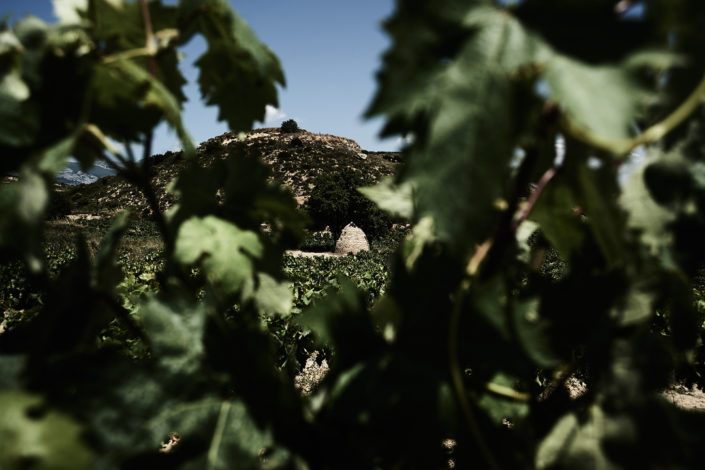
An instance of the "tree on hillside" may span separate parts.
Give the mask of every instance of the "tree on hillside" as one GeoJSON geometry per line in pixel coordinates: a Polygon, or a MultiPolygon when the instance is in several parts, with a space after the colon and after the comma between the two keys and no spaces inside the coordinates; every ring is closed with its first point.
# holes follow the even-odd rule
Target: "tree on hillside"
{"type": "Polygon", "coordinates": [[[382,212],[377,206],[359,192],[358,188],[372,184],[359,171],[346,167],[338,171],[320,174],[313,182],[313,188],[305,207],[307,212],[313,220],[315,228],[320,230],[328,226],[332,231],[334,238],[338,238],[343,229],[348,223],[352,222],[359,227],[371,238],[376,238],[387,232],[391,223],[389,217],[382,212]]]}

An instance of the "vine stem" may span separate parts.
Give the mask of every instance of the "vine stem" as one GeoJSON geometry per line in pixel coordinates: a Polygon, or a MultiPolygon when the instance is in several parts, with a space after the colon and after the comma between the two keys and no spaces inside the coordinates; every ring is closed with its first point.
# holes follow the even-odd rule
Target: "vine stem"
{"type": "Polygon", "coordinates": [[[548,184],[558,172],[559,168],[554,166],[550,168],[543,174],[536,187],[532,193],[526,205],[518,215],[512,225],[512,232],[515,233],[522,222],[524,222],[533,209],[541,194],[548,184]]]}
{"type": "Polygon", "coordinates": [[[531,395],[523,392],[520,392],[510,387],[505,386],[494,383],[487,383],[485,387],[490,392],[496,395],[522,402],[527,402],[531,401],[531,395]]]}
{"type": "Polygon", "coordinates": [[[581,126],[562,112],[560,119],[561,126],[566,133],[586,144],[617,155],[624,155],[639,146],[658,141],[685,120],[701,103],[705,95],[705,75],[684,102],[662,121],[650,127],[634,138],[617,140],[613,139],[606,139],[599,136],[581,126]]]}
{"type": "Polygon", "coordinates": [[[154,56],[156,52],[156,48],[147,46],[149,47],[138,48],[115,54],[109,55],[103,58],[102,61],[104,64],[108,64],[116,62],[123,60],[127,60],[140,57],[149,57],[150,61],[154,56]]]}
{"type": "MultiPolygon", "coordinates": [[[[145,48],[148,50],[154,50],[154,37],[151,23],[151,19],[149,10],[147,0],[140,0],[142,16],[145,30],[145,48]]],[[[156,77],[156,65],[154,55],[149,55],[148,58],[149,68],[149,72],[152,77],[156,77]]]]}
{"type": "Polygon", "coordinates": [[[231,406],[230,400],[226,400],[221,406],[221,408],[216,426],[207,457],[207,468],[210,469],[218,467],[218,453],[224,432],[227,419],[231,406]]]}
{"type": "MultiPolygon", "coordinates": [[[[464,279],[461,283],[456,292],[454,306],[451,312],[448,347],[449,361],[452,382],[462,410],[473,437],[480,451],[488,466],[492,470],[502,470],[489,448],[477,423],[473,409],[467,398],[467,391],[466,391],[460,366],[458,360],[458,334],[463,295],[470,289],[470,279],[464,279]]],[[[486,256],[487,251],[483,252],[486,256]]]]}
{"type": "MultiPolygon", "coordinates": [[[[101,143],[123,166],[119,166],[104,154],[101,159],[117,172],[122,175],[142,192],[153,214],[155,220],[164,240],[166,252],[170,254],[173,250],[175,241],[170,231],[163,213],[160,208],[158,198],[150,181],[148,167],[144,162],[141,169],[136,165],[129,144],[126,144],[126,148],[130,154],[130,158],[128,159],[121,155],[97,126],[93,124],[85,124],[83,129],[98,139],[101,143]]],[[[151,142],[151,132],[144,147],[149,147],[151,142]]]]}
{"type": "MultiPolygon", "coordinates": [[[[175,242],[172,236],[165,218],[160,208],[158,199],[149,179],[149,160],[151,152],[153,133],[150,129],[145,138],[143,152],[142,169],[141,173],[135,166],[134,170],[135,176],[139,180],[135,183],[141,188],[144,195],[147,200],[164,240],[166,252],[170,255],[173,251],[175,242]]],[[[141,10],[145,34],[145,48],[150,49],[155,49],[155,38],[153,32],[148,4],[147,0],[140,0],[141,10]]],[[[148,57],[148,71],[152,79],[156,79],[156,64],[154,54],[148,57]]]]}

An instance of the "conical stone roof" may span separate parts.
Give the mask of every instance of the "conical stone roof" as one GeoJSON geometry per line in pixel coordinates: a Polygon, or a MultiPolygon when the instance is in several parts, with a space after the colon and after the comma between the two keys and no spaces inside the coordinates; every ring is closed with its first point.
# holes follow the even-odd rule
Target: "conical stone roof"
{"type": "Polygon", "coordinates": [[[351,253],[356,254],[361,251],[369,251],[370,247],[364,231],[351,222],[343,229],[341,234],[335,245],[335,252],[341,254],[351,253]]]}

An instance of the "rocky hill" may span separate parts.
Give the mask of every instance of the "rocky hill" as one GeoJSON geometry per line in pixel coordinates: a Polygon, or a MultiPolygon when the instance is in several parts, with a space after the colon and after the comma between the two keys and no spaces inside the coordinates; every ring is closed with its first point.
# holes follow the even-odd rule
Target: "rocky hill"
{"type": "MultiPolygon", "coordinates": [[[[325,134],[317,134],[302,130],[291,133],[282,133],[279,128],[263,128],[247,132],[241,140],[236,134],[228,132],[202,143],[199,147],[197,157],[200,165],[207,166],[218,158],[233,158],[242,150],[259,155],[271,168],[275,180],[290,188],[300,205],[305,202],[313,186],[312,182],[319,174],[335,171],[345,167],[354,168],[375,181],[384,176],[392,175],[401,160],[400,153],[363,151],[354,140],[325,134]]],[[[107,176],[91,184],[69,187],[57,185],[57,189],[70,204],[70,214],[74,216],[111,216],[125,208],[130,208],[136,216],[148,216],[150,212],[147,202],[137,190],[120,176],[107,176]]],[[[185,164],[181,152],[167,152],[166,154],[153,156],[151,161],[152,171],[152,181],[163,209],[168,208],[174,201],[173,196],[166,192],[167,186],[185,164]]]]}

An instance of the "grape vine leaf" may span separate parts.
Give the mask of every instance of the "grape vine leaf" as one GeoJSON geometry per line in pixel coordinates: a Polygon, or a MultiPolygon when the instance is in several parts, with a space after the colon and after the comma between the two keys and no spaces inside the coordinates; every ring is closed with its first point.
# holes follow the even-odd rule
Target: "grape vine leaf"
{"type": "Polygon", "coordinates": [[[639,116],[648,95],[635,79],[630,69],[623,66],[591,66],[565,56],[556,54],[547,62],[544,77],[549,86],[551,96],[574,121],[601,138],[614,140],[627,139],[633,136],[635,120],[639,116]]]}
{"type": "Polygon", "coordinates": [[[536,456],[535,464],[537,469],[561,468],[584,469],[600,468],[608,470],[621,468],[609,461],[600,445],[604,435],[605,412],[595,404],[589,409],[589,417],[582,422],[574,413],[569,413],[560,418],[539,446],[536,456]]]}
{"type": "Polygon", "coordinates": [[[3,372],[0,375],[0,391],[2,391],[21,388],[22,378],[21,380],[22,373],[25,369],[27,360],[26,356],[18,354],[2,354],[0,357],[0,370],[3,372]]]}
{"type": "Polygon", "coordinates": [[[174,96],[160,81],[153,78],[146,70],[130,60],[120,59],[115,61],[98,65],[95,69],[93,87],[95,95],[95,123],[111,136],[128,136],[133,140],[137,140],[141,131],[154,127],[162,116],[176,132],[180,139],[186,156],[195,155],[195,147],[181,120],[180,104],[174,96]]]}
{"type": "Polygon", "coordinates": [[[385,178],[375,185],[358,188],[361,193],[374,202],[381,209],[392,215],[409,219],[413,217],[414,213],[413,196],[414,191],[413,184],[409,183],[396,186],[391,178],[385,178]]]}
{"type": "Polygon", "coordinates": [[[539,311],[538,299],[526,299],[515,303],[513,310],[514,331],[520,344],[528,356],[539,367],[547,369],[556,367],[560,364],[561,358],[551,349],[550,332],[550,325],[546,319],[540,316],[539,311]]]}
{"type": "Polygon", "coordinates": [[[102,241],[98,251],[95,256],[94,271],[94,283],[96,288],[104,292],[112,293],[123,277],[122,269],[116,264],[114,258],[117,251],[120,238],[127,229],[129,221],[129,211],[124,211],[115,218],[102,241]]]}
{"type": "Polygon", "coordinates": [[[68,159],[72,152],[77,140],[75,135],[70,135],[54,145],[39,153],[37,165],[37,169],[42,172],[51,179],[65,167],[68,159]]]}
{"type": "Polygon", "coordinates": [[[262,429],[256,424],[244,403],[238,400],[224,400],[213,397],[206,397],[200,400],[181,404],[171,409],[166,409],[159,415],[150,420],[149,427],[154,440],[166,436],[178,429],[181,441],[179,445],[201,441],[207,446],[206,451],[197,457],[188,459],[179,469],[206,469],[210,470],[235,468],[242,469],[266,469],[289,468],[290,454],[284,449],[277,446],[269,429],[262,429]]]}
{"type": "Polygon", "coordinates": [[[262,256],[263,246],[254,232],[242,230],[233,224],[214,216],[210,215],[202,218],[196,217],[189,218],[180,227],[176,239],[175,256],[178,261],[185,265],[193,265],[199,262],[204,270],[208,279],[226,295],[234,294],[239,290],[247,278],[251,277],[253,273],[253,263],[252,258],[258,258],[262,256]]]}
{"type": "Polygon", "coordinates": [[[82,427],[68,416],[50,408],[45,404],[40,396],[14,391],[0,392],[0,433],[3,437],[0,443],[0,467],[11,469],[20,468],[53,469],[92,469],[93,453],[81,439],[82,427]]]}
{"type": "Polygon", "coordinates": [[[1,33],[3,39],[2,43],[3,50],[0,54],[2,61],[0,65],[0,73],[4,76],[0,82],[0,118],[3,124],[0,128],[0,146],[20,147],[31,145],[34,141],[40,126],[38,113],[34,104],[29,100],[30,92],[28,85],[22,78],[19,68],[12,63],[16,61],[11,57],[8,61],[5,56],[9,56],[17,48],[22,47],[17,38],[11,31],[5,31],[1,33]],[[6,61],[10,62],[7,66],[3,66],[6,61]]]}
{"type": "Polygon", "coordinates": [[[43,220],[44,210],[48,201],[49,195],[43,178],[35,172],[25,171],[20,177],[18,182],[0,185],[0,207],[3,216],[0,220],[0,250],[19,253],[27,256],[30,269],[37,272],[42,266],[40,254],[39,226],[43,220]]]}
{"type": "Polygon", "coordinates": [[[247,23],[223,0],[182,0],[179,5],[179,29],[183,32],[180,43],[185,44],[196,33],[202,34],[208,43],[208,49],[195,63],[200,70],[198,80],[202,96],[208,105],[217,105],[219,109],[218,120],[225,120],[233,131],[250,130],[254,121],[264,121],[265,104],[277,105],[276,83],[285,84],[284,76],[278,59],[265,45],[260,42],[247,23]]]}
{"type": "Polygon", "coordinates": [[[193,374],[198,372],[201,365],[201,360],[204,352],[203,337],[204,326],[208,312],[207,306],[204,302],[196,303],[182,297],[166,300],[162,300],[157,297],[151,297],[139,307],[138,314],[156,356],[162,365],[172,373],[185,374],[193,374]]]}
{"type": "Polygon", "coordinates": [[[72,24],[81,22],[81,16],[79,11],[87,11],[88,7],[88,0],[52,0],[54,15],[58,18],[61,23],[72,24]]]}
{"type": "Polygon", "coordinates": [[[583,223],[573,209],[577,206],[576,198],[572,187],[557,179],[545,188],[530,215],[531,220],[537,222],[541,229],[542,233],[551,244],[560,254],[564,259],[569,260],[574,252],[580,249],[586,236],[586,230],[583,223]]]}
{"type": "Polygon", "coordinates": [[[531,64],[541,48],[537,39],[512,18],[495,9],[466,7],[462,24],[450,24],[442,17],[443,7],[434,5],[427,14],[432,18],[421,27],[418,37],[412,38],[407,18],[401,12],[386,25],[396,43],[394,49],[385,56],[385,69],[379,74],[380,88],[367,115],[387,114],[389,121],[385,133],[414,131],[418,140],[411,146],[408,163],[400,178],[401,183],[413,184],[418,217],[432,217],[437,236],[462,251],[481,243],[488,235],[498,214],[489,209],[502,194],[504,182],[510,177],[509,164],[513,151],[514,128],[513,116],[521,115],[521,111],[507,113],[514,105],[510,74],[522,66],[531,64]],[[435,59],[444,46],[448,49],[445,61],[435,59]],[[437,30],[428,27],[438,21],[437,30]]]}
{"type": "MultiPolygon", "coordinates": [[[[507,419],[512,422],[515,422],[526,416],[529,412],[529,404],[524,401],[519,401],[513,398],[506,397],[495,394],[490,391],[486,391],[478,398],[478,404],[487,414],[496,426],[502,426],[507,419]]],[[[494,375],[489,383],[495,386],[512,390],[518,380],[502,372],[499,372],[494,375]]]]}
{"type": "Polygon", "coordinates": [[[265,273],[257,273],[256,280],[257,278],[256,286],[254,278],[248,278],[244,285],[242,295],[242,300],[246,300],[253,299],[257,307],[261,313],[273,315],[288,315],[291,311],[293,304],[293,298],[291,290],[291,285],[288,281],[279,282],[271,276],[265,273]]]}

